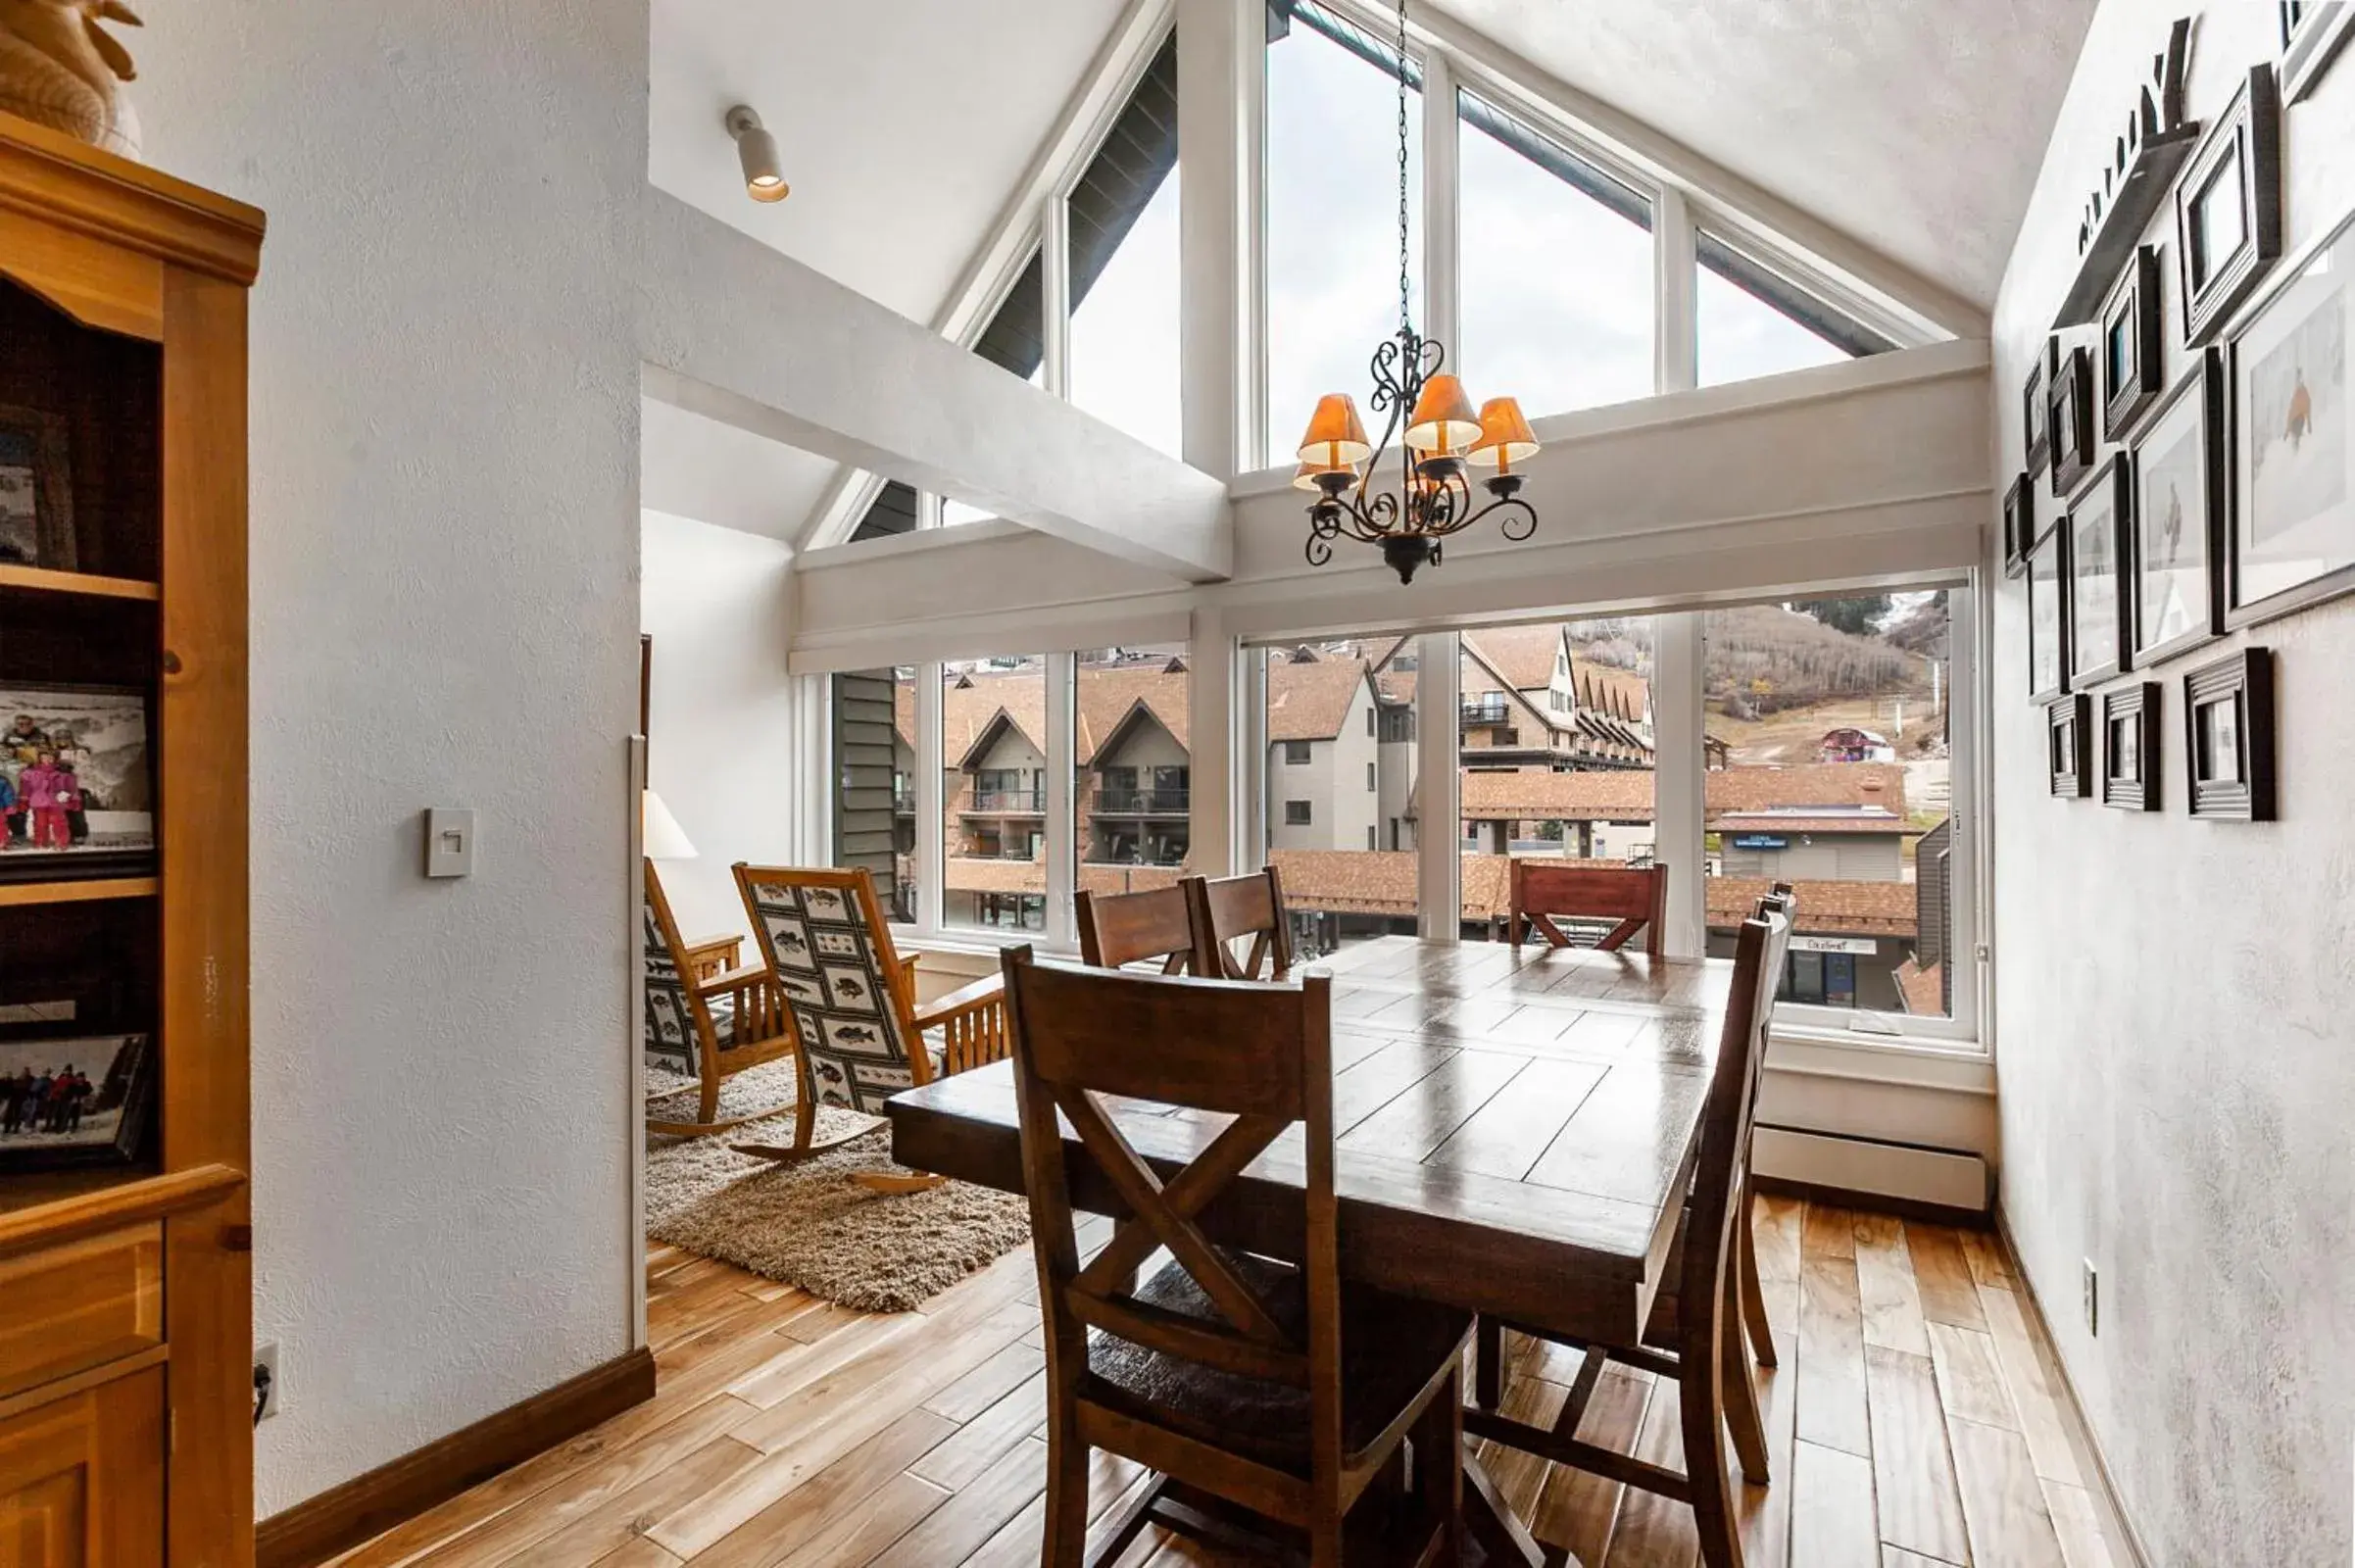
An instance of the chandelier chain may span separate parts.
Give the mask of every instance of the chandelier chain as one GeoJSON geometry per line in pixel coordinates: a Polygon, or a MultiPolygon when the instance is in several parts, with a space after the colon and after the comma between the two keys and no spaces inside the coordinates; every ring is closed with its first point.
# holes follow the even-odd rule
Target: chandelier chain
{"type": "Polygon", "coordinates": [[[1401,334],[1411,334],[1410,288],[1410,215],[1409,147],[1409,104],[1407,0],[1398,0],[1397,42],[1398,84],[1398,143],[1399,303],[1401,334]]]}

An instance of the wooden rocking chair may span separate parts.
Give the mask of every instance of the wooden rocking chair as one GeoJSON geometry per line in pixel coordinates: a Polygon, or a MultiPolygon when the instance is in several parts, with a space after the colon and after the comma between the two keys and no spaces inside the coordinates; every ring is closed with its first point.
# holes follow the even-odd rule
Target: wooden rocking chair
{"type": "MultiPolygon", "coordinates": [[[[815,1112],[822,1103],[880,1119],[885,1100],[904,1090],[1005,1057],[1008,1050],[1001,974],[986,977],[919,1008],[914,999],[915,958],[898,956],[868,870],[754,867],[740,862],[733,868],[770,977],[799,1031],[800,1085],[794,1141],[790,1146],[734,1145],[739,1152],[780,1161],[801,1161],[865,1135],[869,1127],[819,1144],[815,1139],[815,1112]]],[[[880,1192],[917,1191],[940,1185],[945,1177],[860,1172],[855,1179],[880,1192]]]]}
{"type": "Polygon", "coordinates": [[[688,944],[681,939],[652,859],[644,861],[645,1052],[648,1063],[699,1078],[701,1089],[698,1120],[689,1121],[650,1116],[646,1124],[651,1132],[679,1136],[705,1135],[784,1111],[786,1102],[722,1119],[717,1112],[723,1079],[739,1071],[793,1054],[797,1046],[794,1027],[764,964],[726,967],[718,952],[730,944],[688,944]]]}

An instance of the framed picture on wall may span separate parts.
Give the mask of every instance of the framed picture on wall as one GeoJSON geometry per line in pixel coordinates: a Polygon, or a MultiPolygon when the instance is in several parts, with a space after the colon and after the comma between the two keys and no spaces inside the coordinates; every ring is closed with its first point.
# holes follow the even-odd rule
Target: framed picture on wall
{"type": "Polygon", "coordinates": [[[2189,811],[2194,817],[2227,820],[2271,821],[2276,818],[2274,702],[2271,655],[2265,647],[2248,647],[2183,676],[2189,811]]]}
{"type": "Polygon", "coordinates": [[[2091,792],[2092,760],[2087,754],[2090,703],[2086,694],[2079,693],[2060,698],[2047,705],[2048,746],[2048,785],[2051,795],[2062,798],[2087,798],[2091,792]]]}
{"type": "Polygon", "coordinates": [[[2132,464],[2122,455],[2112,455],[2078,497],[2069,515],[2070,633],[2069,672],[2073,686],[2084,686],[2120,672],[2132,660],[2126,640],[2124,562],[2133,504],[2132,464]]]}
{"type": "Polygon", "coordinates": [[[2186,348],[2208,342],[2278,258],[2281,247],[2280,110],[2275,73],[2271,65],[2253,68],[2225,112],[2213,122],[2185,166],[2175,191],[2183,331],[2186,348]]]}
{"type": "Polygon", "coordinates": [[[2100,386],[2104,431],[2109,440],[2119,440],[2135,419],[2160,394],[2163,364],[2159,252],[2154,246],[2139,245],[2101,309],[2100,386]]]}
{"type": "Polygon", "coordinates": [[[2092,466],[2095,450],[2092,361],[2088,350],[2081,346],[2068,350],[2059,365],[2048,401],[2052,452],[2051,474],[2055,496],[2068,496],[2092,466]]]}
{"type": "Polygon", "coordinates": [[[2051,522],[2029,550],[2025,572],[2028,596],[2030,696],[2033,701],[2044,701],[2068,691],[2068,531],[2063,518],[2051,522]]]}
{"type": "Polygon", "coordinates": [[[2048,397],[2054,369],[2058,362],[2058,340],[2048,336],[2036,358],[2021,395],[2024,425],[2024,466],[2031,477],[2041,476],[2046,470],[2051,457],[2048,397]]]}
{"type": "Polygon", "coordinates": [[[2282,102],[2292,105],[2306,96],[2321,79],[2355,30],[2355,5],[2345,0],[2278,0],[2282,57],[2281,67],[2282,102]]]}
{"type": "Polygon", "coordinates": [[[67,425],[60,416],[36,410],[0,406],[0,564],[70,572],[77,565],[67,425]]]}
{"type": "Polygon", "coordinates": [[[154,797],[149,710],[145,695],[136,689],[21,684],[0,687],[0,882],[134,874],[153,867],[155,847],[154,797]]]}
{"type": "Polygon", "coordinates": [[[2224,630],[2224,557],[2230,491],[2226,481],[2225,435],[2226,380],[2221,353],[2211,347],[2170,392],[2139,433],[2134,451],[2134,494],[2128,554],[2130,643],[2134,665],[2142,667],[2195,648],[2224,630]]]}
{"type": "Polygon", "coordinates": [[[2134,810],[2161,809],[2161,686],[2153,681],[2127,685],[2103,694],[2100,704],[2102,767],[2101,800],[2105,806],[2134,810]]]}
{"type": "Polygon", "coordinates": [[[2226,609],[2230,625],[2258,622],[2355,589],[2355,405],[2347,386],[2349,318],[2355,303],[2347,272],[2355,267],[2355,218],[2325,239],[2305,264],[2286,270],[2233,340],[2229,354],[2233,479],[2226,609]]]}
{"type": "Polygon", "coordinates": [[[2003,564],[2006,575],[2018,575],[2026,569],[2027,550],[2035,532],[2035,486],[2029,473],[2020,473],[2006,493],[2003,504],[2003,564]]]}

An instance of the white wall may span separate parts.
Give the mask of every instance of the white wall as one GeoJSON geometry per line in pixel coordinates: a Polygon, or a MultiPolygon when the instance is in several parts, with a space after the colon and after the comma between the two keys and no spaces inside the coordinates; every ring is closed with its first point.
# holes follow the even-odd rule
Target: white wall
{"type": "Polygon", "coordinates": [[[644,513],[640,629],[654,637],[649,779],[699,853],[697,859],[661,862],[659,870],[675,918],[688,938],[750,932],[730,867],[739,859],[758,864],[792,863],[792,819],[786,806],[793,766],[793,690],[785,675],[791,550],[772,539],[649,510],[644,513]]]}
{"type": "MultiPolygon", "coordinates": [[[[2355,1089],[2355,836],[2343,796],[2355,760],[2346,672],[2355,664],[2355,601],[2313,610],[2244,637],[2276,650],[2282,820],[2273,826],[2193,822],[2184,815],[2180,675],[2225,648],[2194,654],[2147,675],[2166,683],[2165,811],[2146,817],[2045,795],[2042,712],[2026,702],[2023,584],[1997,579],[1992,668],[1997,992],[2003,1204],[2065,1361],[2156,1565],[2345,1563],[2350,1544],[2349,1426],[2355,1419],[2355,1277],[2349,1212],[2348,1114],[2355,1089]],[[2079,1309],[2081,1261],[2102,1271],[2102,1332],[2088,1338],[2079,1309]]],[[[1996,316],[1997,490],[2020,468],[2018,390],[2073,270],[2078,208],[2174,16],[2176,0],[2103,0],[2006,278],[1996,316]]],[[[2326,229],[2355,202],[2355,58],[2342,58],[2317,96],[2285,114],[2287,241],[2292,246],[2326,229]]],[[[2273,5],[2209,4],[2195,44],[2190,113],[2215,116],[2250,65],[2274,57],[2273,5]]],[[[2166,246],[2170,382],[2183,372],[2174,236],[2163,214],[2149,238],[2166,246]]]]}
{"type": "Polygon", "coordinates": [[[547,7],[440,0],[309,7],[225,0],[150,10],[134,90],[153,164],[266,207],[270,230],[253,302],[251,392],[253,1046],[257,1336],[280,1346],[285,1413],[258,1430],[258,1507],[265,1516],[622,1353],[629,1344],[628,1128],[626,748],[635,717],[638,384],[633,320],[646,128],[646,0],[547,7]],[[481,811],[480,867],[462,883],[423,880],[418,811],[436,803],[481,811]]]}

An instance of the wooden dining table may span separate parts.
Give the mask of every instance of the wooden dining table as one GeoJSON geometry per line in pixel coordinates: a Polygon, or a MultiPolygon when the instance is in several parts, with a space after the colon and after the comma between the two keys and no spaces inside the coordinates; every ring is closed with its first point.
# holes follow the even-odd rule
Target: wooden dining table
{"type": "MultiPolygon", "coordinates": [[[[1729,960],[1652,959],[1640,953],[1384,938],[1349,946],[1301,969],[1331,975],[1340,1261],[1346,1278],[1589,1341],[1636,1345],[1663,1276],[1696,1154],[1699,1119],[1733,971],[1729,960]]],[[[887,1105],[898,1162],[1007,1192],[1024,1188],[1010,1063],[1001,1061],[896,1096],[887,1105]]],[[[1298,1259],[1302,1236],[1300,1128],[1268,1150],[1202,1219],[1221,1242],[1267,1255],[1298,1259]]],[[[1201,1152],[1227,1118],[1126,1101],[1114,1107],[1119,1128],[1165,1176],[1201,1152]]],[[[1546,1559],[1467,1449],[1465,1501],[1472,1538],[1487,1561],[1539,1568],[1546,1559]]],[[[1117,1216],[1124,1209],[1066,1128],[1075,1206],[1117,1216]]]]}

